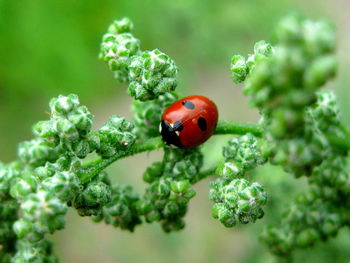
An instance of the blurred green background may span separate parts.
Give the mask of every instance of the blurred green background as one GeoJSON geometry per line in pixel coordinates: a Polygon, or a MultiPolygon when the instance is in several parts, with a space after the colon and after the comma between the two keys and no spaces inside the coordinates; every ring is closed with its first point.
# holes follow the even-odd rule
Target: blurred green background
{"type": "MultiPolygon", "coordinates": [[[[345,121],[350,125],[350,108],[347,104],[349,92],[350,36],[348,32],[349,24],[350,2],[346,0],[184,0],[175,1],[155,0],[41,0],[0,0],[0,159],[6,162],[16,158],[16,144],[31,137],[31,126],[34,122],[48,118],[48,102],[50,98],[59,94],[76,93],[95,116],[96,128],[114,113],[130,118],[130,98],[125,95],[125,86],[117,84],[107,66],[97,60],[100,40],[108,25],[115,19],[127,16],[134,20],[136,37],[140,38],[143,50],[158,48],[172,57],[179,67],[179,89],[184,95],[199,94],[211,97],[218,105],[222,119],[246,121],[256,121],[258,117],[256,111],[249,109],[246,98],[241,95],[240,87],[231,83],[229,69],[230,57],[235,54],[251,52],[255,42],[261,39],[273,42],[274,36],[273,32],[274,26],[284,15],[296,11],[312,18],[325,18],[331,20],[337,27],[339,74],[329,87],[336,89],[345,121]]],[[[296,192],[294,185],[304,185],[302,180],[295,181],[289,176],[285,176],[279,169],[268,167],[257,173],[258,180],[264,183],[270,194],[270,201],[265,218],[256,224],[227,230],[210,216],[210,204],[208,200],[208,179],[196,187],[197,195],[191,203],[185,230],[179,233],[164,234],[158,225],[143,225],[132,234],[101,224],[91,223],[88,218],[80,218],[75,211],[70,211],[66,229],[53,236],[56,252],[63,263],[78,262],[90,263],[129,262],[159,263],[164,262],[273,262],[263,245],[258,244],[258,234],[266,223],[276,221],[282,209],[291,200],[280,200],[279,194],[288,192],[292,199],[296,192]]],[[[315,250],[298,253],[295,262],[350,262],[350,242],[348,230],[343,230],[338,237],[326,245],[319,244],[315,250]]],[[[141,194],[144,187],[141,177],[144,168],[154,160],[160,158],[160,153],[155,152],[120,161],[109,170],[114,181],[133,184],[141,194]]],[[[207,164],[220,156],[220,142],[228,138],[217,138],[208,142],[206,147],[216,147],[217,151],[206,154],[207,164]]]]}

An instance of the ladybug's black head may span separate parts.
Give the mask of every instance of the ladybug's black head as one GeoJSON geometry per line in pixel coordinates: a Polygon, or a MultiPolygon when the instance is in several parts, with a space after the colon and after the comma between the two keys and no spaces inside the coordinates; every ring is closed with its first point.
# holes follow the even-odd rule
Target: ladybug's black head
{"type": "Polygon", "coordinates": [[[160,132],[164,142],[169,145],[173,145],[179,147],[181,147],[181,141],[180,143],[179,133],[183,128],[183,126],[181,122],[179,121],[177,121],[173,124],[172,125],[167,122],[163,120],[161,122],[160,132]]]}

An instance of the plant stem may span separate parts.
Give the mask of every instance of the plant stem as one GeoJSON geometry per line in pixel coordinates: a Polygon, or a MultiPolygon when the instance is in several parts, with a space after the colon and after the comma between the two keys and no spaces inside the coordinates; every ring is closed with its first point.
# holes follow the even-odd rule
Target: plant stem
{"type": "Polygon", "coordinates": [[[239,122],[220,120],[218,123],[215,132],[213,133],[217,135],[230,134],[243,135],[249,133],[251,133],[258,137],[262,136],[263,133],[263,129],[260,125],[251,123],[239,122]]]}
{"type": "Polygon", "coordinates": [[[89,160],[82,165],[86,168],[84,173],[80,179],[83,184],[87,182],[96,176],[111,164],[119,159],[137,154],[138,153],[155,150],[165,146],[161,138],[162,137],[154,137],[139,143],[132,146],[128,149],[117,154],[107,159],[103,159],[100,157],[90,160],[89,160]],[[89,166],[92,167],[93,168],[89,168],[89,166]]]}
{"type": "MultiPolygon", "coordinates": [[[[111,164],[119,159],[137,154],[138,153],[155,150],[164,147],[164,144],[160,136],[158,136],[139,143],[132,146],[128,149],[117,154],[107,159],[103,159],[99,157],[88,160],[83,163],[83,170],[81,173],[80,179],[83,184],[89,181],[100,173],[111,164]]],[[[222,120],[218,122],[214,135],[220,135],[229,134],[240,135],[248,133],[251,133],[257,136],[261,136],[263,132],[262,128],[259,125],[250,123],[227,121],[222,120]]],[[[196,182],[214,173],[214,169],[210,169],[200,174],[193,180],[196,182]]]]}

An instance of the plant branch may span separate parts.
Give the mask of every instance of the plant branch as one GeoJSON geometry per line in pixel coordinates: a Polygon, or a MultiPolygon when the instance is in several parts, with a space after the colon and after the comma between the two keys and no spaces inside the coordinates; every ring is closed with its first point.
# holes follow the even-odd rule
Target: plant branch
{"type": "Polygon", "coordinates": [[[139,143],[132,146],[128,149],[117,154],[107,159],[103,159],[100,157],[90,160],[86,160],[88,161],[82,165],[86,168],[83,174],[80,179],[83,184],[87,182],[96,176],[111,164],[119,159],[137,154],[138,153],[155,150],[165,146],[161,138],[162,137],[154,137],[139,143]]]}
{"type": "MultiPolygon", "coordinates": [[[[83,163],[83,170],[81,174],[80,179],[82,183],[86,183],[96,176],[106,168],[117,160],[125,157],[134,155],[138,153],[155,150],[164,147],[164,144],[161,137],[154,137],[144,141],[136,144],[132,146],[128,149],[117,154],[107,159],[103,159],[100,157],[88,160],[83,163]]],[[[250,123],[240,122],[227,121],[221,120],[218,124],[214,133],[216,135],[226,135],[224,134],[242,135],[247,133],[251,133],[257,136],[261,136],[263,131],[260,125],[250,123]]],[[[195,182],[196,182],[210,175],[209,173],[213,174],[212,168],[211,170],[206,171],[207,173],[200,174],[196,177],[195,182]]]]}
{"type": "Polygon", "coordinates": [[[234,134],[239,135],[243,135],[248,133],[252,133],[256,136],[261,137],[263,133],[263,129],[260,125],[251,123],[220,120],[217,125],[216,129],[214,133],[215,135],[234,134]]]}

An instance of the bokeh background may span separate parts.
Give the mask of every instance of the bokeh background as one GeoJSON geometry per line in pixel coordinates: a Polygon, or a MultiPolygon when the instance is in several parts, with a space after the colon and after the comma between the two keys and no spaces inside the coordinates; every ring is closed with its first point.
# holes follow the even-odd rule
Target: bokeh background
{"type": "MultiPolygon", "coordinates": [[[[180,0],[176,1],[152,0],[0,0],[0,160],[7,162],[16,158],[16,144],[31,137],[31,126],[34,122],[48,118],[48,102],[50,98],[59,94],[76,93],[95,116],[95,124],[97,128],[114,113],[131,118],[130,105],[131,100],[125,93],[125,86],[116,83],[106,66],[97,59],[100,40],[108,25],[115,19],[127,16],[134,20],[136,37],[140,38],[143,50],[158,48],[174,59],[180,69],[179,78],[179,90],[183,95],[200,94],[211,97],[218,105],[222,119],[257,122],[257,112],[249,108],[247,101],[241,94],[239,85],[231,84],[229,68],[230,58],[233,54],[249,54],[255,42],[262,39],[274,42],[274,25],[285,15],[291,12],[298,12],[315,19],[324,18],[332,21],[337,28],[339,71],[337,78],[327,86],[336,90],[345,121],[350,125],[350,107],[348,103],[350,76],[349,72],[350,56],[350,0],[180,0]]],[[[196,185],[197,195],[192,202],[186,219],[187,227],[180,233],[164,234],[157,224],[138,227],[135,233],[123,232],[110,226],[92,223],[88,218],[80,218],[75,211],[69,211],[66,229],[52,236],[56,244],[55,250],[63,263],[83,263],[140,262],[146,263],[227,262],[274,262],[264,246],[258,242],[258,235],[264,225],[278,220],[279,216],[297,192],[305,186],[303,179],[295,180],[276,167],[266,167],[256,174],[257,179],[266,185],[270,199],[265,217],[256,224],[227,229],[210,217],[210,203],[208,199],[208,179],[196,185]]],[[[350,245],[349,230],[343,229],[338,236],[326,245],[320,244],[313,250],[297,253],[295,262],[350,262],[350,245]]],[[[142,194],[144,186],[141,177],[146,166],[161,157],[161,152],[154,152],[119,161],[108,170],[114,181],[131,184],[142,194]]],[[[204,149],[217,149],[206,152],[206,164],[220,157],[220,146],[227,138],[220,137],[209,141],[204,149]]]]}

